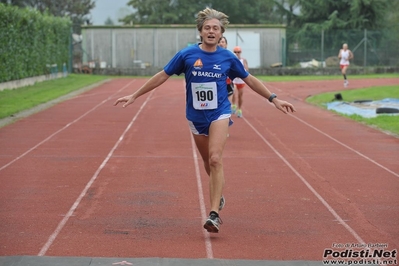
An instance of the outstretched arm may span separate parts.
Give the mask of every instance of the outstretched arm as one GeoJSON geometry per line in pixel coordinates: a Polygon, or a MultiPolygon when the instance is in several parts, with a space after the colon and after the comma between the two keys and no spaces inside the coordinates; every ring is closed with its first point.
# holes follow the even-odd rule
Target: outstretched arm
{"type": "MultiPolygon", "coordinates": [[[[248,77],[243,79],[246,84],[253,90],[260,95],[267,99],[269,99],[270,98],[272,94],[264,84],[259,80],[250,74],[249,73],[248,77]]],[[[279,98],[273,98],[272,101],[276,108],[283,112],[283,113],[296,112],[295,108],[294,107],[291,103],[278,99],[279,98]]]]}
{"type": "Polygon", "coordinates": [[[155,75],[149,80],[138,90],[134,93],[130,95],[126,96],[120,98],[115,101],[114,106],[118,105],[120,103],[126,103],[124,104],[123,104],[123,108],[131,104],[135,101],[135,99],[148,92],[154,89],[164,83],[170,76],[166,74],[164,70],[162,70],[155,75]]]}

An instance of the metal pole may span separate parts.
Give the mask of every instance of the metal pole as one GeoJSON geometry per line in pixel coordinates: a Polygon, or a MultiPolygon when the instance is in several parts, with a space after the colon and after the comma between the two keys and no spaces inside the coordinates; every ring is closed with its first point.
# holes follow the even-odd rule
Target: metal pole
{"type": "Polygon", "coordinates": [[[364,29],[364,41],[365,39],[364,44],[364,67],[366,67],[367,63],[367,29],[364,29]]]}
{"type": "Polygon", "coordinates": [[[70,29],[69,44],[69,57],[68,72],[71,73],[72,73],[73,63],[73,49],[74,47],[72,39],[73,30],[72,25],[70,29]]]}
{"type": "Polygon", "coordinates": [[[137,29],[134,29],[134,49],[133,54],[134,56],[133,60],[136,60],[136,54],[138,54],[137,51],[137,29]]]}
{"type": "Polygon", "coordinates": [[[177,29],[176,28],[175,33],[176,38],[175,40],[176,44],[175,45],[175,52],[176,54],[179,50],[179,30],[177,29]]]}
{"type": "Polygon", "coordinates": [[[157,29],[154,28],[153,31],[153,59],[152,66],[155,66],[157,57],[156,51],[157,45],[157,29]]]}
{"type": "Polygon", "coordinates": [[[116,42],[116,34],[114,30],[112,28],[111,30],[112,46],[112,64],[113,68],[116,68],[118,63],[119,63],[117,59],[116,42]]]}
{"type": "Polygon", "coordinates": [[[88,61],[88,55],[86,51],[87,51],[87,46],[86,48],[87,42],[87,32],[85,28],[83,28],[81,32],[82,36],[84,36],[82,40],[81,46],[82,48],[83,53],[82,60],[81,64],[89,62],[88,61]]]}
{"type": "Polygon", "coordinates": [[[282,61],[283,67],[286,67],[286,45],[285,38],[282,38],[282,61]]]}
{"type": "Polygon", "coordinates": [[[115,67],[113,65],[113,50],[112,46],[113,48],[112,35],[112,29],[111,27],[109,35],[110,39],[109,37],[110,41],[110,61],[109,65],[111,66],[111,68],[115,67]]]}
{"type": "Polygon", "coordinates": [[[92,29],[90,30],[91,36],[91,54],[89,60],[92,61],[94,57],[94,30],[92,29]]]}
{"type": "Polygon", "coordinates": [[[321,33],[321,65],[318,66],[323,66],[324,58],[324,28],[321,33]]]}

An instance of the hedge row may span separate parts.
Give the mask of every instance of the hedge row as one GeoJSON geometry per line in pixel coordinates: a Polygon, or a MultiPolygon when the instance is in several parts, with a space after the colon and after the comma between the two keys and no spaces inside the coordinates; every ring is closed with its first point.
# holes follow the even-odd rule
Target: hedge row
{"type": "Polygon", "coordinates": [[[61,71],[63,64],[69,62],[70,37],[72,24],[69,18],[65,18],[55,17],[47,14],[43,14],[33,9],[23,9],[9,5],[0,4],[0,82],[4,82],[14,80],[35,76],[47,74],[50,70],[48,66],[55,64],[59,65],[57,70],[61,71]]]}

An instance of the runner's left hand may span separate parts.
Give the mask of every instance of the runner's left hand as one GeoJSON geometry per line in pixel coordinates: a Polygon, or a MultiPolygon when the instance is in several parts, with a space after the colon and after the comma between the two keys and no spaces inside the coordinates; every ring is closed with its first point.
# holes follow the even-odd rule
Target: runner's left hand
{"type": "Polygon", "coordinates": [[[283,112],[283,113],[288,114],[286,113],[291,113],[296,112],[296,110],[294,106],[290,103],[276,98],[272,101],[276,108],[283,112]]]}

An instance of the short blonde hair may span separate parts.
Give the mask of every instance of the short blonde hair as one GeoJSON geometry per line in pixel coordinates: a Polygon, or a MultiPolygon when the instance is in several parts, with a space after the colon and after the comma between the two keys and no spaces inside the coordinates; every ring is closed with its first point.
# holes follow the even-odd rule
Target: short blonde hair
{"type": "Polygon", "coordinates": [[[203,27],[204,22],[207,20],[213,19],[217,19],[220,21],[222,33],[224,33],[226,28],[229,23],[227,15],[214,9],[208,8],[207,6],[207,8],[199,12],[198,12],[196,20],[197,24],[197,27],[198,31],[201,31],[203,27]]]}

